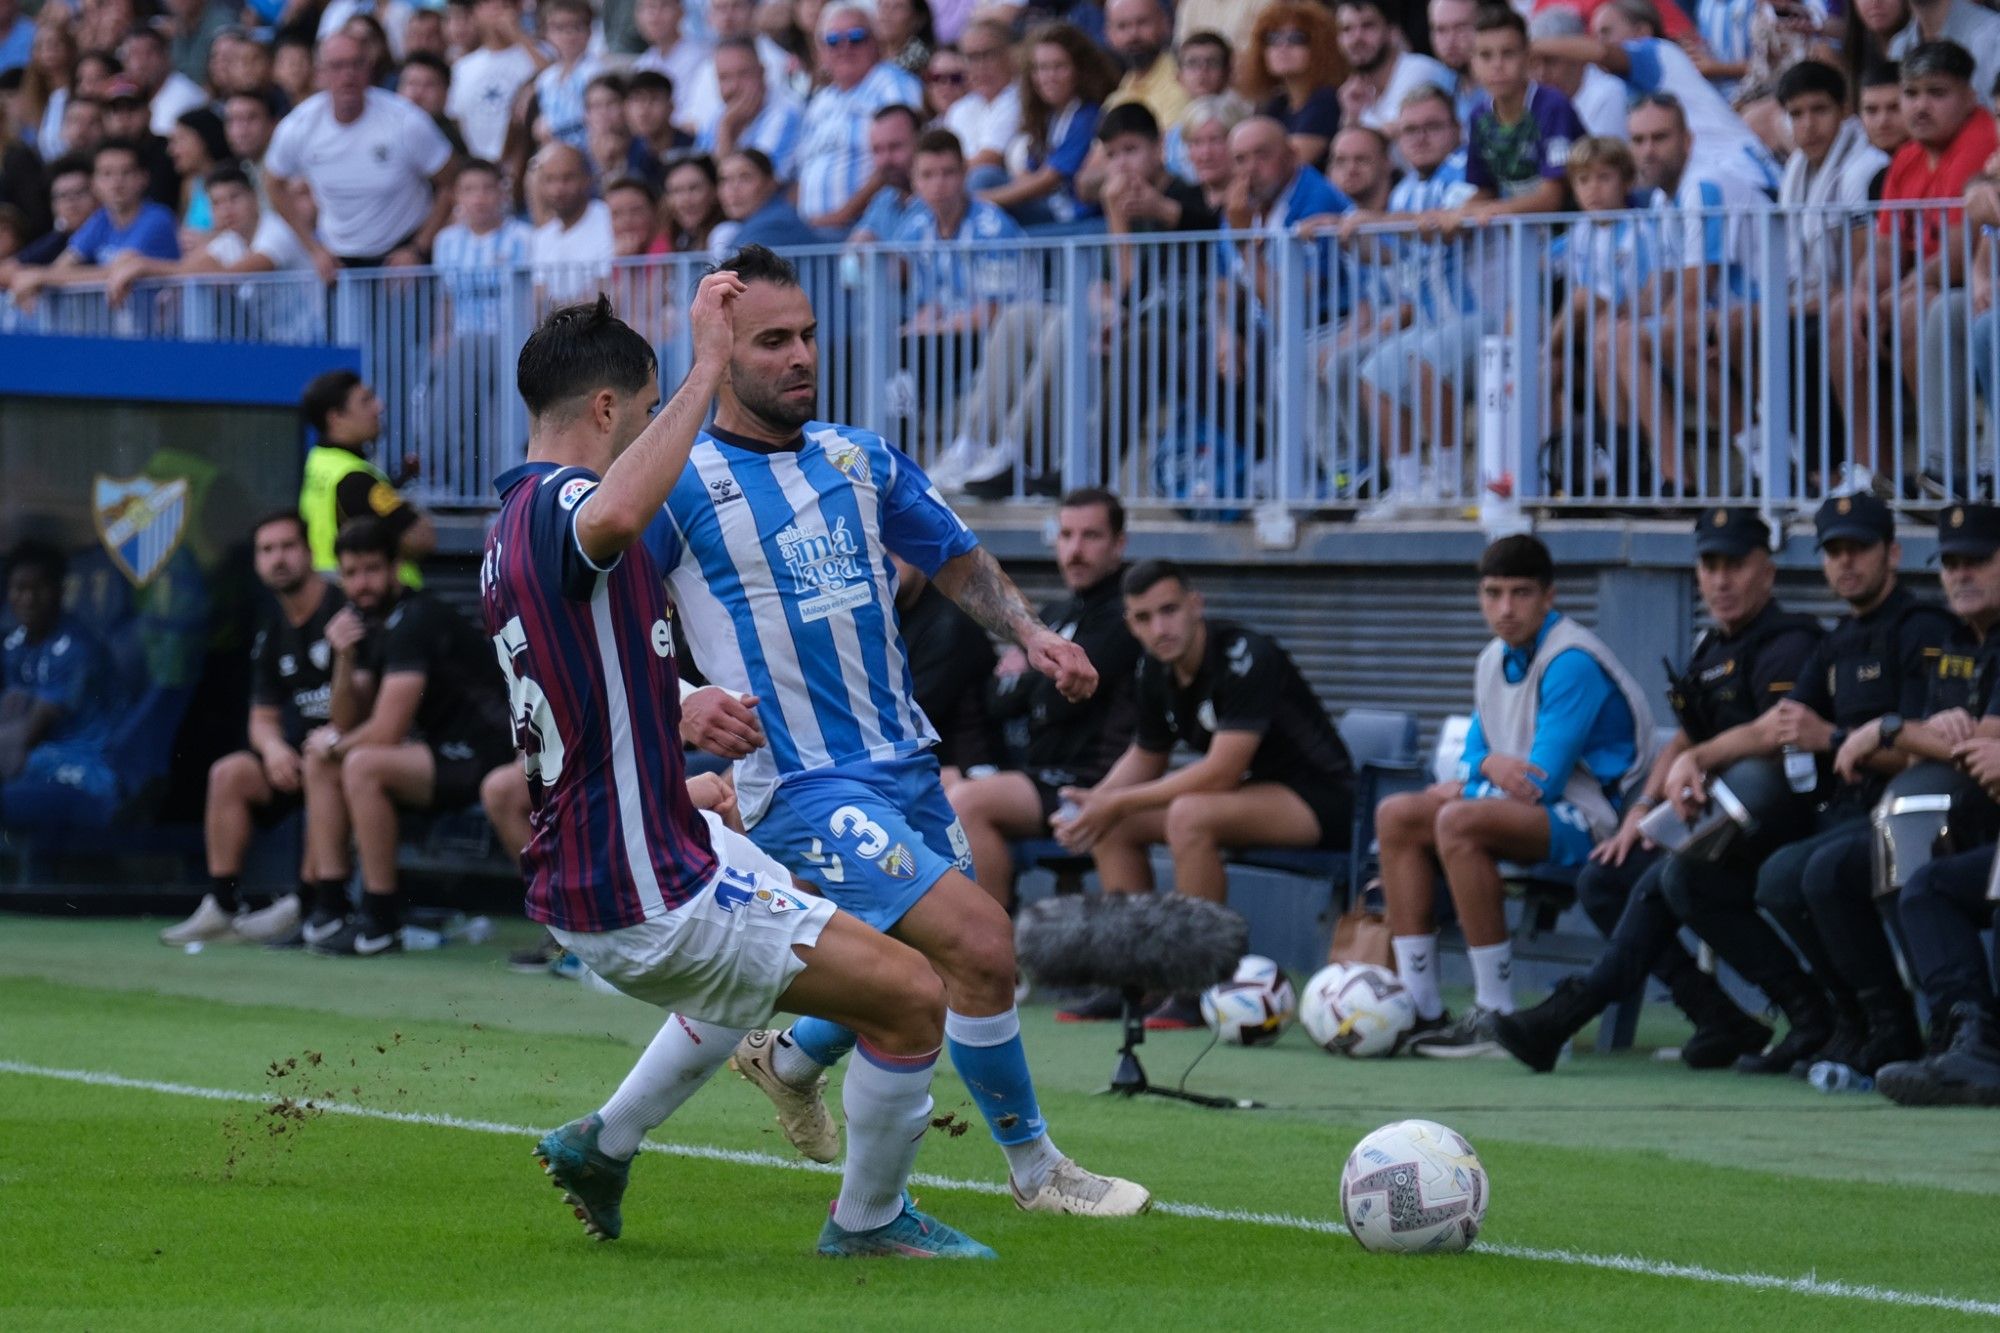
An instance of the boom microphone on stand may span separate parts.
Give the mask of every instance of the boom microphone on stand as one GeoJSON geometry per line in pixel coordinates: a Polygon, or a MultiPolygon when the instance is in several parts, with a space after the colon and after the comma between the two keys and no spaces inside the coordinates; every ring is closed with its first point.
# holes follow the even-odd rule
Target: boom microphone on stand
{"type": "Polygon", "coordinates": [[[1064,896],[1031,904],[1018,915],[1015,947],[1020,965],[1037,983],[1054,988],[1107,987],[1122,995],[1124,1042],[1109,1090],[1129,1096],[1146,1093],[1222,1108],[1255,1107],[1253,1101],[1209,1096],[1151,1085],[1135,1053],[1145,1034],[1141,1000],[1147,992],[1196,993],[1229,978],[1248,947],[1248,927],[1241,916],[1222,905],[1171,893],[1064,896]]]}

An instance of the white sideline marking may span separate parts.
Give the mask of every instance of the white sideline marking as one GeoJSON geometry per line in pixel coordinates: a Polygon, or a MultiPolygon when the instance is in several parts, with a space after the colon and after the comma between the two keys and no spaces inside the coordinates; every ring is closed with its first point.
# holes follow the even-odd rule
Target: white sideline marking
{"type": "MultiPolygon", "coordinates": [[[[1477,1251],[1508,1258],[1741,1288],[1834,1298],[1908,1308],[1926,1308],[2000,1318],[2000,1303],[1817,1278],[1734,1272],[1625,1255],[1611,1255],[1480,1241],[1477,1251]]],[[[0,1059],[0,1072],[81,1084],[137,1090],[214,1101],[269,1104],[279,1096],[128,1077],[108,1072],[56,1068],[0,1059]]],[[[399,1111],[313,1099],[313,1108],[326,1113],[397,1123],[449,1128],[534,1139],[546,1131],[535,1127],[435,1113],[399,1111]]],[[[1215,1208],[1204,1205],[1155,1201],[1154,1211],[1169,1215],[1236,1224],[1261,1225],[1327,1235],[1347,1235],[1347,1228],[1335,1222],[1280,1213],[1215,1208]]],[[[642,1151],[700,1160],[838,1176],[840,1167],[758,1152],[699,1145],[643,1143],[642,1151]]],[[[996,1195],[1009,1193],[1004,1185],[917,1173],[912,1182],[931,1188],[996,1195]]]]}

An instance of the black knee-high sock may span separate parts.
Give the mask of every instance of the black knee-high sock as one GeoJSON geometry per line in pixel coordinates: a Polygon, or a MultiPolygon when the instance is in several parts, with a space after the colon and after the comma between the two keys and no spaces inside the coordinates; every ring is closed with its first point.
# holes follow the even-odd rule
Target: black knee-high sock
{"type": "Polygon", "coordinates": [[[240,909],[240,875],[212,875],[210,892],[223,912],[233,914],[240,909]]]}

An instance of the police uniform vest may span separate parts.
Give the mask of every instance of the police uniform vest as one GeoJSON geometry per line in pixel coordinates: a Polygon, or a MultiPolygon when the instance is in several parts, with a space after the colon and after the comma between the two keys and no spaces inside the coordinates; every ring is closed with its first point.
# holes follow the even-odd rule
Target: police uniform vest
{"type": "Polygon", "coordinates": [[[1763,711],[1763,701],[1755,696],[1758,655],[1774,638],[1805,631],[1817,637],[1821,632],[1818,622],[1810,614],[1772,610],[1760,616],[1743,634],[1732,640],[1712,629],[1703,632],[1697,640],[1687,668],[1678,674],[1668,662],[1668,697],[1677,719],[1692,741],[1699,744],[1730,729],[1752,721],[1763,711]]]}
{"type": "MultiPolygon", "coordinates": [[[[334,547],[339,525],[336,497],[338,487],[345,478],[356,473],[364,474],[378,485],[394,489],[390,478],[370,461],[351,451],[337,446],[318,445],[307,450],[300,492],[300,512],[307,528],[308,543],[315,570],[326,572],[338,570],[338,562],[334,547]]],[[[423,587],[422,576],[413,561],[399,561],[398,574],[404,585],[414,589],[423,587]]]]}

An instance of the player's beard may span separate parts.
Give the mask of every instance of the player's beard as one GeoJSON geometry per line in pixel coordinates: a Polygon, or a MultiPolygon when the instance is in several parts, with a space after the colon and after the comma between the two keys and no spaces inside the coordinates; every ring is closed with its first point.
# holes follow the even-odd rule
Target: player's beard
{"type": "Polygon", "coordinates": [[[734,385],[739,401],[747,411],[773,425],[788,431],[796,431],[812,418],[817,407],[816,383],[812,376],[787,378],[774,385],[760,379],[745,375],[736,377],[734,385]],[[814,388],[815,392],[808,398],[793,400],[785,396],[802,385],[814,388]]]}

